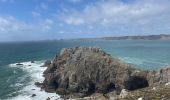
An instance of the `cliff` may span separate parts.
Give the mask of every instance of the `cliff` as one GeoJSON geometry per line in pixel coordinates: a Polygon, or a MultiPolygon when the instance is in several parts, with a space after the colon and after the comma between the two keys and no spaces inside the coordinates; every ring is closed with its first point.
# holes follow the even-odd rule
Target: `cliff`
{"type": "Polygon", "coordinates": [[[67,98],[74,97],[72,98],[79,97],[84,97],[95,93],[99,93],[106,94],[114,91],[115,96],[116,95],[120,94],[121,90],[123,89],[130,90],[128,91],[144,88],[149,86],[150,87],[155,86],[159,84],[164,84],[170,81],[170,75],[169,77],[170,69],[170,68],[166,68],[162,69],[159,71],[144,71],[134,68],[133,68],[129,65],[117,59],[113,58],[108,54],[103,51],[99,48],[93,47],[77,47],[75,48],[67,48],[62,50],[59,55],[55,57],[51,64],[49,64],[47,68],[44,72],[44,75],[45,79],[42,86],[43,89],[48,92],[55,92],[67,98]]]}

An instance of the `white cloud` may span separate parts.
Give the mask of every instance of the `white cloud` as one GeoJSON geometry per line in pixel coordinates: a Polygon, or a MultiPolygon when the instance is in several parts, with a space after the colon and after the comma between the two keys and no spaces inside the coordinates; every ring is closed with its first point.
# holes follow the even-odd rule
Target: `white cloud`
{"type": "MultiPolygon", "coordinates": [[[[120,0],[93,0],[92,2],[88,2],[78,3],[70,5],[64,4],[65,2],[61,3],[61,7],[53,7],[56,13],[51,11],[46,14],[47,10],[51,10],[50,5],[51,3],[47,2],[39,3],[31,13],[33,17],[37,17],[29,21],[22,19],[18,19],[14,17],[8,16],[8,17],[0,15],[0,34],[6,33],[10,34],[25,35],[32,35],[33,38],[35,35],[38,37],[42,35],[49,35],[49,33],[61,33],[63,37],[68,37],[67,34],[78,37],[89,36],[106,36],[117,35],[121,35],[125,33],[132,35],[136,35],[138,32],[142,34],[146,34],[148,33],[152,34],[156,33],[160,34],[161,33],[170,33],[170,0],[129,0],[130,2],[125,3],[120,0]],[[80,4],[83,6],[78,9],[80,5],[77,7],[74,6],[80,4]],[[79,34],[77,35],[72,35],[73,34],[79,34]],[[57,15],[57,20],[56,18],[57,15]]],[[[70,2],[81,2],[81,0],[70,0],[70,2]]],[[[0,0],[0,1],[9,1],[7,0],[0,0]]]]}
{"type": "Polygon", "coordinates": [[[2,2],[7,2],[9,0],[0,0],[2,2]]]}
{"type": "Polygon", "coordinates": [[[37,12],[33,11],[32,14],[33,17],[37,17],[41,16],[41,14],[37,12]]]}
{"type": "Polygon", "coordinates": [[[13,0],[0,0],[0,2],[5,3],[13,3],[15,1],[13,0]]]}
{"type": "Polygon", "coordinates": [[[38,32],[42,33],[40,32],[46,32],[51,29],[52,29],[53,23],[54,23],[53,20],[49,19],[42,20],[39,22],[34,22],[28,23],[20,21],[15,18],[11,16],[7,17],[1,17],[0,15],[0,34],[3,33],[11,33],[9,34],[16,33],[24,33],[22,32],[27,33],[31,32],[33,33],[38,32]]]}
{"type": "Polygon", "coordinates": [[[158,20],[164,20],[164,17],[168,17],[162,15],[169,15],[166,13],[170,12],[170,1],[166,0],[134,0],[134,2],[128,3],[124,3],[118,0],[109,0],[107,1],[97,1],[96,3],[88,5],[82,10],[84,11],[76,10],[78,11],[72,10],[71,10],[69,14],[67,12],[66,14],[64,13],[62,14],[63,19],[62,19],[65,23],[73,25],[92,24],[110,25],[111,24],[141,24],[150,23],[154,18],[155,20],[153,21],[157,21],[157,19],[161,17],[162,18],[158,20]]]}
{"type": "Polygon", "coordinates": [[[42,2],[35,6],[35,9],[31,12],[33,17],[40,17],[42,13],[43,12],[48,10],[48,3],[42,2]]]}
{"type": "Polygon", "coordinates": [[[45,3],[41,3],[40,6],[43,10],[47,10],[48,9],[48,5],[45,3]]]}
{"type": "Polygon", "coordinates": [[[21,30],[25,27],[25,23],[21,22],[17,20],[11,16],[9,17],[0,17],[0,32],[5,32],[16,31],[21,30]]]}
{"type": "Polygon", "coordinates": [[[81,1],[82,0],[68,0],[73,3],[77,3],[81,1]]]}
{"type": "Polygon", "coordinates": [[[75,25],[84,24],[84,19],[80,18],[69,17],[69,18],[65,20],[67,24],[71,24],[75,25]]]}
{"type": "Polygon", "coordinates": [[[52,21],[54,20],[48,19],[47,19],[41,23],[40,24],[41,27],[39,28],[41,28],[43,32],[45,32],[53,28],[52,27],[52,26],[54,22],[52,21]]]}

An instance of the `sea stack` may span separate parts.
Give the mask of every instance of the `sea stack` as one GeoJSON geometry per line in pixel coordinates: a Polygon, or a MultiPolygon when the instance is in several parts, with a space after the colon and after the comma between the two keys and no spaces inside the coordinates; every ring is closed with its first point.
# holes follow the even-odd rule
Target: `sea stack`
{"type": "Polygon", "coordinates": [[[64,95],[73,95],[78,97],[82,97],[93,94],[94,93],[100,93],[104,94],[113,91],[118,94],[120,93],[122,89],[133,90],[141,88],[147,87],[156,83],[160,83],[161,81],[165,83],[169,81],[170,81],[170,80],[165,77],[160,75],[165,75],[165,71],[167,74],[170,70],[164,69],[163,70],[158,72],[150,71],[142,71],[138,69],[130,67],[132,66],[130,65],[125,63],[119,60],[120,59],[113,58],[108,54],[99,48],[95,47],[77,47],[75,48],[66,48],[62,50],[61,51],[59,55],[55,57],[51,64],[50,64],[44,72],[44,75],[45,79],[42,87],[45,91],[50,92],[56,92],[57,94],[64,95]],[[162,78],[160,79],[155,80],[158,76],[162,78]]]}

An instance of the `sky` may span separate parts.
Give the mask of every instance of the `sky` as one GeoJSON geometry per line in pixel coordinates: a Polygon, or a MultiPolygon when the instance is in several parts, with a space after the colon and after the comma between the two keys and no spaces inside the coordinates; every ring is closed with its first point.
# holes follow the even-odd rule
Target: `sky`
{"type": "Polygon", "coordinates": [[[44,40],[64,39],[77,38],[103,37],[111,36],[139,35],[164,34],[170,34],[170,0],[0,0],[0,41],[21,41],[44,40]]]}

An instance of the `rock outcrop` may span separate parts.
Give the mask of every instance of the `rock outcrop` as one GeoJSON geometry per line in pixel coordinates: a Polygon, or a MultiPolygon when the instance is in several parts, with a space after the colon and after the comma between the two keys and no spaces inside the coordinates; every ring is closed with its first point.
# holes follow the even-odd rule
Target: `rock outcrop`
{"type": "Polygon", "coordinates": [[[41,67],[47,67],[51,65],[51,61],[47,60],[48,61],[45,61],[44,65],[40,66],[41,67]]]}
{"type": "Polygon", "coordinates": [[[57,94],[64,95],[68,95],[72,94],[77,96],[78,97],[84,96],[87,95],[94,93],[107,93],[115,90],[118,94],[120,93],[122,89],[133,90],[146,87],[158,83],[162,82],[163,83],[170,81],[170,76],[166,77],[170,72],[170,68],[160,70],[159,72],[149,71],[142,71],[138,69],[134,68],[133,68],[129,65],[117,59],[113,58],[108,54],[103,51],[99,48],[93,47],[78,47],[74,48],[71,48],[63,49],[58,56],[55,57],[53,61],[47,68],[44,72],[44,75],[45,79],[43,83],[43,89],[48,92],[56,92],[57,94]]]}
{"type": "Polygon", "coordinates": [[[170,82],[170,68],[168,65],[168,67],[160,69],[159,71],[149,71],[147,74],[147,79],[149,83],[150,86],[161,84],[165,84],[169,82],[170,82]]]}

